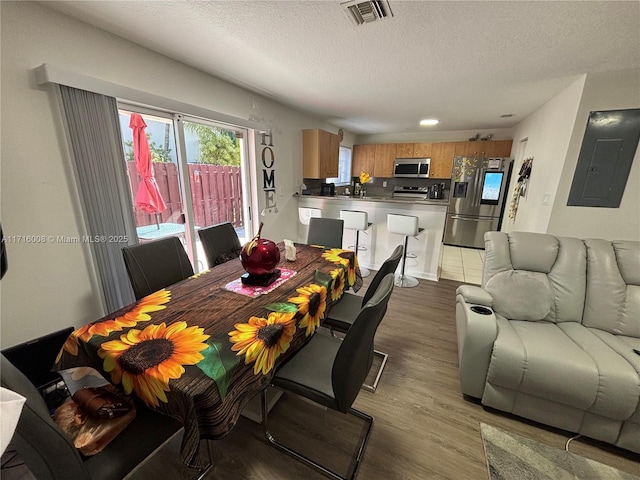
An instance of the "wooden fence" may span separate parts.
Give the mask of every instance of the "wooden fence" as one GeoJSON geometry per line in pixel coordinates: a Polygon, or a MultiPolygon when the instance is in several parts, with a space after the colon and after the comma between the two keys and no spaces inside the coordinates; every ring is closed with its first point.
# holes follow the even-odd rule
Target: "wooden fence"
{"type": "MultiPolygon", "coordinates": [[[[189,164],[188,166],[195,225],[201,227],[227,221],[231,222],[234,227],[240,227],[244,225],[242,195],[242,181],[239,167],[202,164],[189,164]]],[[[167,207],[165,211],[158,215],[158,222],[181,223],[184,211],[180,194],[178,171],[176,164],[153,162],[154,175],[161,195],[167,207]]],[[[156,224],[156,216],[147,214],[135,205],[135,197],[140,181],[140,177],[135,166],[135,162],[127,162],[130,189],[134,206],[134,215],[137,226],[156,224]]]]}

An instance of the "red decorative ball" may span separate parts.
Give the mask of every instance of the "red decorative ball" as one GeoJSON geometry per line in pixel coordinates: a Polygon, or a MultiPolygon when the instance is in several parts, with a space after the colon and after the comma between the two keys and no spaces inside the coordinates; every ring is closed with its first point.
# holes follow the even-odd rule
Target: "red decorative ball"
{"type": "Polygon", "coordinates": [[[252,240],[243,246],[240,257],[243,268],[251,275],[265,275],[273,272],[280,261],[280,252],[276,243],[270,240],[257,237],[252,240]]]}

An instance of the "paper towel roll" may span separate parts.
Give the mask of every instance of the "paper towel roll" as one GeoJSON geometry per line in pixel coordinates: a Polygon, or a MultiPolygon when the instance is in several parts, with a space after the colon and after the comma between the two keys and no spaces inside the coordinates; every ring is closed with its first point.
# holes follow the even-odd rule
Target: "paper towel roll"
{"type": "Polygon", "coordinates": [[[293,241],[286,239],[284,239],[285,251],[285,257],[287,261],[295,261],[296,259],[296,249],[293,241]]]}
{"type": "Polygon", "coordinates": [[[12,437],[14,432],[24,404],[26,400],[25,397],[3,387],[0,387],[0,416],[2,420],[0,423],[0,455],[4,452],[12,437]]]}

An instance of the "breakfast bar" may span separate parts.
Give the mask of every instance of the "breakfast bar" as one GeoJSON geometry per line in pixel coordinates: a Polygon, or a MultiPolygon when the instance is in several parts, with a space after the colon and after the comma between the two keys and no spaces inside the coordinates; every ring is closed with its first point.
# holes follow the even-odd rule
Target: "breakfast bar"
{"type": "MultiPolygon", "coordinates": [[[[426,200],[386,197],[367,197],[295,195],[298,199],[298,207],[302,209],[309,208],[320,209],[322,217],[340,218],[340,210],[359,210],[368,212],[368,221],[372,224],[366,232],[361,232],[359,238],[359,246],[367,248],[358,252],[359,263],[363,267],[377,270],[398,244],[403,244],[403,237],[389,232],[387,228],[387,214],[391,213],[415,216],[419,218],[419,226],[424,230],[418,236],[409,238],[408,250],[409,254],[406,265],[406,273],[419,278],[435,281],[439,278],[438,269],[447,210],[448,200],[426,200]]],[[[345,230],[343,248],[353,247],[355,243],[355,231],[345,230]]],[[[307,233],[307,226],[298,221],[298,241],[305,242],[307,233]]]]}

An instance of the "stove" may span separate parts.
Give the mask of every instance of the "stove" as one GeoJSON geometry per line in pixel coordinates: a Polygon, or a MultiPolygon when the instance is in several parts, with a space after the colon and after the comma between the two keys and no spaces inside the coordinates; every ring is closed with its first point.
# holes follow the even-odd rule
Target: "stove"
{"type": "Polygon", "coordinates": [[[409,198],[419,200],[427,200],[429,197],[428,187],[424,186],[419,187],[415,186],[407,186],[399,187],[394,187],[393,198],[409,198]]]}

